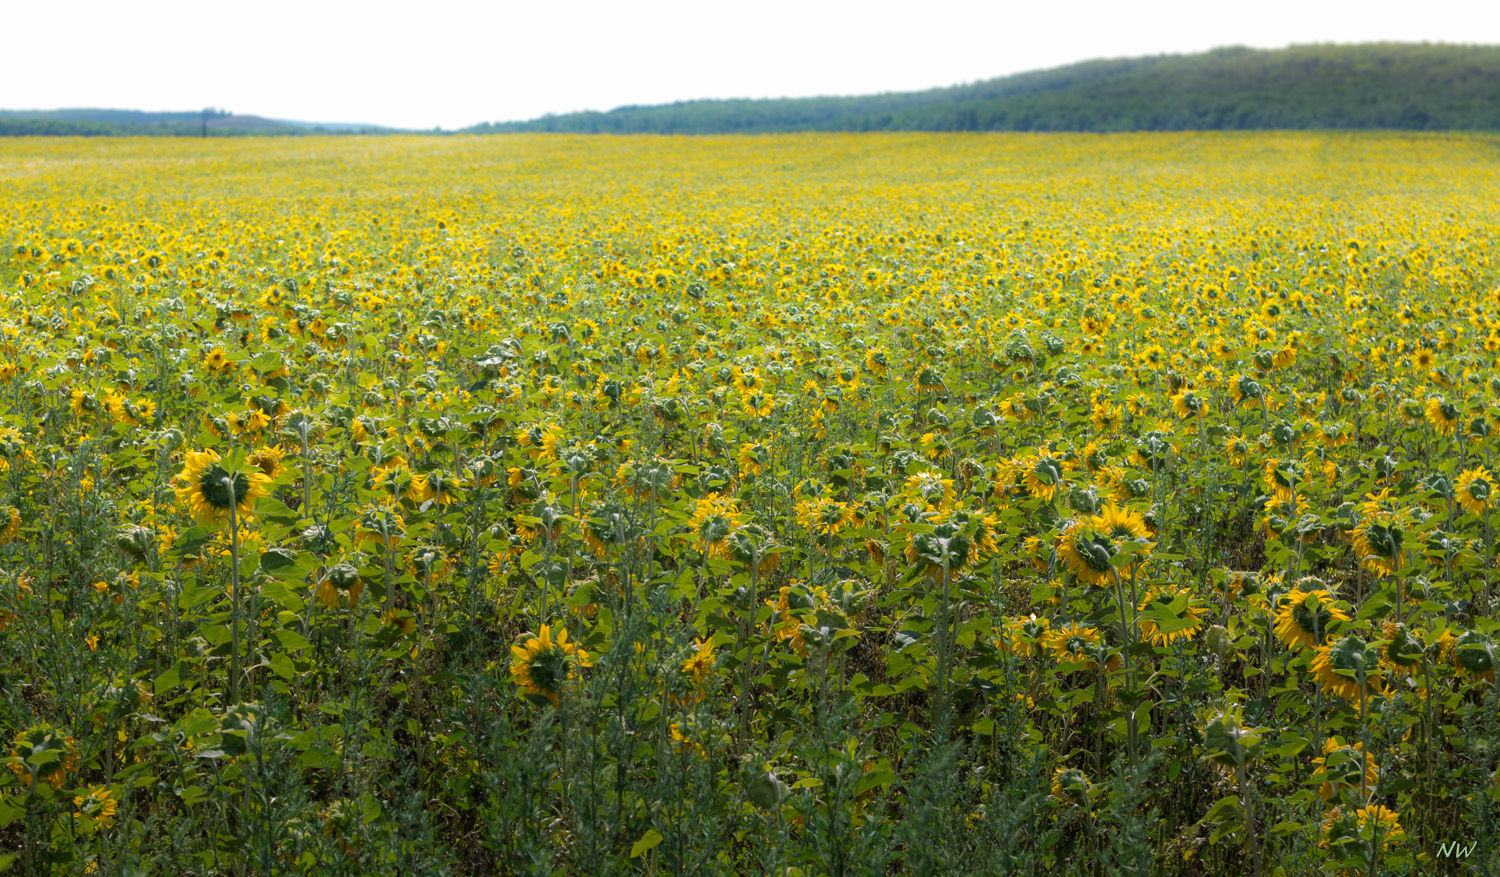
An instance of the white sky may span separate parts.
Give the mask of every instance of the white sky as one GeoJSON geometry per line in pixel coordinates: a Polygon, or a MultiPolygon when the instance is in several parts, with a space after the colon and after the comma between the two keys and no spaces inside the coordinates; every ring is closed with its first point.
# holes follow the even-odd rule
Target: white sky
{"type": "Polygon", "coordinates": [[[106,108],[193,111],[208,106],[275,118],[451,129],[481,122],[532,118],[544,114],[701,98],[803,96],[925,89],[1095,58],[1199,51],[1226,45],[1278,47],[1295,43],[1393,40],[1500,44],[1500,14],[1485,0],[1364,0],[1278,0],[1213,4],[1172,0],[1000,0],[996,2],[761,0],[751,3],[672,0],[497,0],[492,3],[283,0],[225,3],[208,0],[75,0],[58,4],[17,0],[0,16],[6,35],[0,55],[0,109],[106,108]]]}

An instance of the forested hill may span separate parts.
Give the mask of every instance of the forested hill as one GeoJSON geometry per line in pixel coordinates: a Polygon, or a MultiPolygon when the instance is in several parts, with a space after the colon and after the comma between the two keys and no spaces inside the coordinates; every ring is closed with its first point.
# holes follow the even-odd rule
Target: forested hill
{"type": "Polygon", "coordinates": [[[1309,45],[1269,51],[1232,46],[1199,54],[1100,60],[927,91],[860,96],[747,100],[704,100],[551,116],[526,122],[488,123],[467,130],[477,132],[699,133],[904,130],[959,131],[1112,131],[1260,129],[1500,130],[1500,47],[1385,43],[1350,45],[1309,45]]]}
{"type": "Polygon", "coordinates": [[[0,110],[0,136],[265,136],[348,133],[380,133],[389,130],[370,125],[304,122],[269,119],[253,115],[238,115],[222,110],[178,112],[147,112],[132,110],[82,108],[54,110],[0,110]]]}

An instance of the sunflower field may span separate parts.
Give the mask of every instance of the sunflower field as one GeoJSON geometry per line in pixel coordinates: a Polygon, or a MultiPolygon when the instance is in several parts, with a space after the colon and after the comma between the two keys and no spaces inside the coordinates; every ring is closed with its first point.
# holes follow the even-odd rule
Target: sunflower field
{"type": "Polygon", "coordinates": [[[1313,133],[1126,135],[804,135],[694,138],[529,136],[158,140],[8,140],[0,148],[0,842],[0,865],[18,874],[215,875],[1492,874],[1500,870],[1500,700],[1495,689],[1500,579],[1500,137],[1313,133]]]}

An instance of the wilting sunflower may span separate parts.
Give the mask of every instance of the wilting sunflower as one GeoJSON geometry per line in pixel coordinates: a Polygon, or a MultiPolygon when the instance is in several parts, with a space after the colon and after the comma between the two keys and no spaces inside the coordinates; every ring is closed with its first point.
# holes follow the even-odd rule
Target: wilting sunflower
{"type": "Polygon", "coordinates": [[[1158,624],[1156,619],[1143,615],[1139,617],[1139,625],[1142,636],[1154,645],[1167,646],[1179,640],[1190,638],[1199,625],[1206,610],[1189,590],[1164,587],[1154,587],[1149,590],[1138,608],[1139,612],[1145,613],[1154,606],[1163,608],[1175,619],[1174,630],[1165,630],[1158,624]],[[1181,599],[1181,608],[1174,611],[1172,607],[1181,599]]]}
{"type": "Polygon", "coordinates": [[[1351,633],[1317,649],[1312,664],[1316,679],[1325,689],[1347,700],[1357,700],[1366,695],[1379,692],[1381,671],[1379,650],[1368,644],[1362,637],[1351,633]]]}
{"type": "Polygon", "coordinates": [[[1314,773],[1324,773],[1326,777],[1319,790],[1319,795],[1326,800],[1332,800],[1341,789],[1361,789],[1361,773],[1363,772],[1363,788],[1373,790],[1377,785],[1379,773],[1378,768],[1373,758],[1367,759],[1360,741],[1347,746],[1337,737],[1331,737],[1324,741],[1322,757],[1314,759],[1314,773]]]}
{"type": "Polygon", "coordinates": [[[347,608],[357,603],[364,589],[364,585],[357,568],[351,564],[342,563],[329,568],[317,587],[316,594],[319,603],[328,608],[347,608]]]}
{"type": "Polygon", "coordinates": [[[210,449],[200,452],[188,452],[186,467],[176,478],[179,484],[175,491],[180,501],[184,503],[201,525],[212,525],[229,519],[233,507],[240,517],[249,515],[253,509],[255,501],[267,493],[265,485],[271,480],[257,466],[234,463],[228,469],[215,450],[210,449]]]}
{"type": "Polygon", "coordinates": [[[1463,471],[1458,478],[1454,489],[1455,497],[1467,512],[1476,516],[1482,515],[1493,495],[1495,485],[1492,474],[1482,467],[1463,471]]]}
{"type": "Polygon", "coordinates": [[[1324,589],[1305,591],[1295,588],[1279,600],[1276,617],[1275,630],[1277,636],[1287,648],[1317,648],[1327,639],[1330,627],[1336,621],[1349,621],[1349,616],[1333,603],[1334,597],[1331,591],[1324,589]]]}
{"type": "Polygon", "coordinates": [[[574,643],[569,643],[567,630],[559,627],[555,642],[548,625],[542,625],[540,633],[527,639],[524,644],[512,646],[511,674],[524,695],[535,702],[550,702],[554,707],[559,705],[559,692],[568,678],[576,676],[578,668],[592,666],[590,655],[574,643]]]}

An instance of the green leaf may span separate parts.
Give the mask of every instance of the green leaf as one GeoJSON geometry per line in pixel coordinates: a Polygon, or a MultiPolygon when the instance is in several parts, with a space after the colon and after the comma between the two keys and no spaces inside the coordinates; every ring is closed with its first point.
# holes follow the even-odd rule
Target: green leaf
{"type": "Polygon", "coordinates": [[[172,543],[171,554],[180,558],[199,553],[204,545],[213,537],[214,531],[206,527],[200,526],[194,526],[178,534],[172,543]]]}
{"type": "Polygon", "coordinates": [[[267,664],[274,673],[284,679],[289,680],[293,679],[296,675],[295,666],[290,656],[284,653],[277,653],[267,664]]]}
{"type": "Polygon", "coordinates": [[[275,637],[287,651],[297,651],[310,648],[312,644],[305,637],[295,631],[282,629],[274,632],[275,637]]]}
{"type": "Polygon", "coordinates": [[[185,679],[191,678],[191,672],[184,661],[179,660],[156,678],[154,685],[155,693],[161,694],[175,687],[182,685],[185,679]]]}
{"type": "Polygon", "coordinates": [[[663,835],[653,828],[649,828],[643,836],[631,846],[630,858],[638,858],[658,845],[664,840],[663,835]]]}
{"type": "Polygon", "coordinates": [[[864,773],[856,784],[854,793],[856,797],[878,786],[888,786],[896,781],[896,774],[891,769],[877,768],[864,773]]]}

